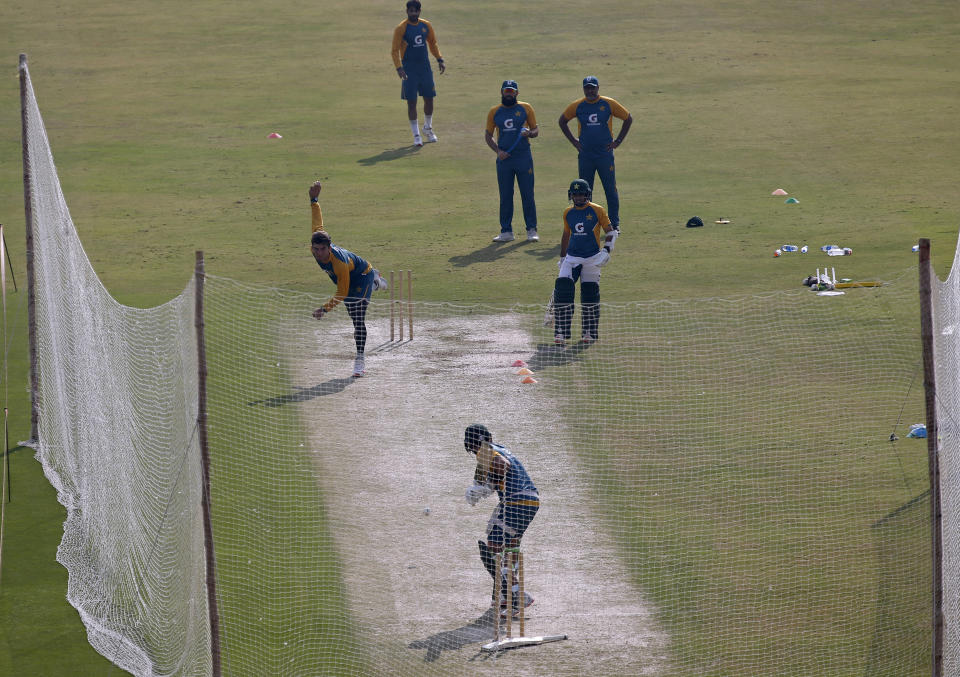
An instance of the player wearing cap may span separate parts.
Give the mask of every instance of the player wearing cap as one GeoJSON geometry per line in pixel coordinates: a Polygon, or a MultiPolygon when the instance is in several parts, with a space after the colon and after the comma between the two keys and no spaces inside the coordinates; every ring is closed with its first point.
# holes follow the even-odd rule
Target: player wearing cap
{"type": "Polygon", "coordinates": [[[615,173],[614,150],[622,144],[632,124],[632,116],[621,104],[612,98],[599,96],[599,81],[594,75],[583,78],[584,97],[572,102],[559,117],[559,125],[564,135],[579,152],[578,161],[579,176],[588,183],[592,192],[595,174],[599,175],[605,194],[612,226],[618,230],[620,225],[619,202],[615,173]],[[569,128],[568,122],[576,118],[579,124],[578,137],[574,137],[569,128]],[[617,138],[613,137],[613,118],[618,118],[623,121],[617,138]]]}
{"type": "MultiPolygon", "coordinates": [[[[506,547],[519,547],[521,539],[538,511],[540,502],[538,491],[521,462],[506,447],[493,443],[491,433],[484,424],[472,424],[465,429],[464,446],[468,453],[476,456],[476,467],[474,473],[474,483],[467,489],[465,497],[469,505],[475,505],[479,500],[496,492],[500,500],[487,524],[487,541],[478,541],[482,563],[494,580],[494,591],[496,591],[496,555],[506,547]]],[[[501,595],[499,607],[506,607],[506,572],[501,572],[501,595]]],[[[514,584],[514,612],[518,610],[519,604],[518,586],[514,584]]],[[[530,594],[524,594],[524,606],[529,607],[534,601],[530,594]]],[[[498,600],[493,596],[493,605],[498,606],[498,600]]]]}
{"type": "Polygon", "coordinates": [[[420,0],[409,0],[406,4],[407,18],[395,29],[392,43],[391,54],[398,75],[402,81],[401,98],[407,101],[408,115],[414,139],[414,145],[418,147],[423,145],[424,139],[429,143],[438,141],[432,126],[433,109],[436,93],[432,70],[430,66],[428,48],[437,60],[439,71],[442,75],[445,71],[445,64],[438,47],[436,35],[431,23],[420,18],[421,4],[420,0]],[[418,124],[417,101],[418,95],[423,97],[425,119],[422,138],[418,124]]]}
{"type": "Polygon", "coordinates": [[[497,155],[496,166],[500,200],[500,233],[492,240],[496,242],[508,242],[515,239],[512,228],[514,205],[514,180],[519,187],[528,241],[538,241],[536,207],[534,197],[534,169],[529,139],[536,138],[539,134],[535,113],[529,103],[517,101],[518,85],[515,80],[505,80],[501,87],[501,103],[491,108],[486,121],[485,142],[497,155]],[[494,140],[495,130],[498,136],[494,140]]]}
{"type": "Polygon", "coordinates": [[[575,269],[580,268],[581,293],[582,341],[587,345],[599,339],[599,284],[601,269],[610,259],[618,233],[613,227],[603,207],[590,201],[593,193],[584,179],[576,179],[570,185],[567,197],[574,203],[564,211],[559,268],[553,296],[555,329],[555,343],[561,347],[570,339],[575,291],[575,269]]]}
{"type": "Polygon", "coordinates": [[[318,264],[337,286],[336,294],[321,307],[316,309],[312,314],[318,321],[342,301],[353,323],[356,349],[353,377],[362,377],[365,373],[365,360],[364,355],[367,332],[365,324],[365,315],[372,291],[387,289],[388,285],[370,263],[352,252],[332,244],[329,234],[324,230],[322,214],[318,200],[322,187],[318,180],[312,184],[308,191],[311,203],[312,232],[311,237],[311,252],[318,264]]]}

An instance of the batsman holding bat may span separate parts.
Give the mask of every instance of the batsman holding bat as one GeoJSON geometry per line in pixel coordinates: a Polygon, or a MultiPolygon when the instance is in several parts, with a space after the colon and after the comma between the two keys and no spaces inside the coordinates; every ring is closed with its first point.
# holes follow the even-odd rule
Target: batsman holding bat
{"type": "Polygon", "coordinates": [[[486,143],[497,155],[496,166],[500,200],[500,233],[493,238],[493,242],[507,242],[515,240],[512,228],[514,205],[514,179],[519,187],[528,241],[538,241],[536,207],[534,197],[534,169],[529,139],[536,138],[539,134],[535,113],[531,105],[517,100],[518,84],[513,80],[505,80],[501,87],[501,104],[491,108],[487,117],[485,136],[486,143]],[[496,130],[498,136],[495,141],[493,135],[496,130]]]}
{"type": "Polygon", "coordinates": [[[553,301],[556,345],[563,346],[571,336],[571,326],[575,296],[575,278],[578,270],[581,286],[582,342],[589,345],[599,339],[600,292],[599,287],[601,268],[609,262],[619,232],[612,226],[604,208],[590,201],[593,194],[586,180],[576,179],[570,185],[567,197],[574,203],[564,211],[558,276],[555,283],[553,301]]]}
{"type": "MultiPolygon", "coordinates": [[[[500,600],[496,598],[497,583],[496,555],[506,547],[519,547],[523,535],[539,509],[539,493],[521,462],[503,446],[493,443],[491,433],[484,424],[472,424],[465,429],[464,446],[468,453],[476,456],[477,463],[474,475],[474,482],[466,491],[465,498],[470,505],[475,505],[479,500],[497,491],[500,500],[487,525],[487,540],[478,542],[482,563],[494,580],[492,606],[506,610],[506,571],[501,571],[500,600]]],[[[512,597],[514,606],[511,613],[519,611],[519,587],[514,585],[512,597]]],[[[535,600],[525,592],[523,601],[524,607],[529,607],[535,600]]]]}
{"type": "Polygon", "coordinates": [[[311,185],[308,192],[310,197],[312,217],[311,251],[318,264],[337,286],[337,291],[329,301],[311,314],[318,321],[343,301],[354,326],[354,336],[357,350],[354,362],[353,377],[362,377],[365,373],[365,360],[364,355],[367,333],[365,322],[365,315],[372,291],[386,289],[388,285],[370,263],[352,252],[332,244],[330,236],[323,228],[323,219],[318,200],[322,187],[318,180],[311,185]]]}

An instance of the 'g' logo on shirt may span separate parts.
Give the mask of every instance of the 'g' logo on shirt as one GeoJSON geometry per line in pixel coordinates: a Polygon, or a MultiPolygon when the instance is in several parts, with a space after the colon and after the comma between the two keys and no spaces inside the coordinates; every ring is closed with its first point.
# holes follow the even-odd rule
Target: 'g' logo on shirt
{"type": "Polygon", "coordinates": [[[423,39],[422,35],[416,35],[414,41],[414,46],[418,47],[422,47],[424,43],[423,44],[423,39]]]}
{"type": "Polygon", "coordinates": [[[589,115],[588,116],[588,122],[591,124],[597,124],[598,122],[598,115],[599,114],[593,113],[589,115]]]}
{"type": "Polygon", "coordinates": [[[513,130],[514,128],[514,123],[513,119],[509,118],[506,118],[508,119],[504,120],[503,126],[505,130],[513,130]]]}
{"type": "Polygon", "coordinates": [[[577,233],[581,233],[585,232],[585,226],[583,222],[582,221],[577,223],[576,223],[574,227],[574,231],[577,233]]]}

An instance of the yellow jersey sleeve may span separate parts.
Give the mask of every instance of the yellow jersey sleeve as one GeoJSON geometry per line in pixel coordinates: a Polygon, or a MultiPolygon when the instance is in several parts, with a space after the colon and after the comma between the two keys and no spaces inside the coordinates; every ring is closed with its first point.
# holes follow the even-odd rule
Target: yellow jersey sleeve
{"type": "Polygon", "coordinates": [[[327,311],[331,311],[342,301],[349,295],[350,287],[350,274],[352,267],[352,262],[348,263],[341,260],[335,256],[331,256],[331,263],[337,279],[337,289],[334,296],[323,306],[327,311]]]}
{"type": "Polygon", "coordinates": [[[420,22],[426,24],[428,29],[427,42],[430,51],[437,60],[441,60],[442,56],[439,49],[435,30],[430,22],[420,18],[420,22]]]}
{"type": "Polygon", "coordinates": [[[577,107],[582,100],[582,98],[573,102],[567,106],[562,115],[567,121],[571,120],[575,118],[577,114],[577,107]]]}
{"type": "Polygon", "coordinates": [[[624,120],[630,115],[629,111],[617,101],[610,98],[604,97],[610,107],[611,114],[615,117],[624,120]]]}
{"type": "Polygon", "coordinates": [[[311,213],[312,227],[311,234],[324,229],[324,227],[321,209],[318,202],[311,202],[311,213]]]}
{"type": "Polygon", "coordinates": [[[392,59],[397,69],[401,68],[401,60],[406,46],[403,40],[406,25],[408,21],[404,20],[401,24],[397,26],[394,32],[391,50],[392,59]]]}
{"type": "Polygon", "coordinates": [[[486,131],[493,135],[496,129],[495,120],[495,114],[499,106],[493,106],[488,113],[486,124],[486,131]]]}
{"type": "Polygon", "coordinates": [[[531,105],[524,102],[520,102],[520,105],[525,109],[527,116],[527,126],[530,130],[538,126],[535,113],[531,105]]]}

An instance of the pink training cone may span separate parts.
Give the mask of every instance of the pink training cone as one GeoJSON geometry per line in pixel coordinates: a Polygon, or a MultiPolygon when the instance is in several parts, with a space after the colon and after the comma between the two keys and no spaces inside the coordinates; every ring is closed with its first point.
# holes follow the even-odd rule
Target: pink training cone
{"type": "Polygon", "coordinates": [[[518,359],[513,362],[511,366],[514,367],[525,367],[528,365],[522,360],[518,359]]]}
{"type": "Polygon", "coordinates": [[[771,193],[771,195],[776,196],[784,196],[789,194],[784,190],[782,188],[778,188],[771,193]]]}
{"type": "Polygon", "coordinates": [[[525,367],[523,367],[516,372],[516,375],[526,376],[528,375],[532,375],[534,372],[529,369],[525,367]]]}
{"type": "Polygon", "coordinates": [[[522,385],[523,384],[535,384],[538,382],[531,376],[527,376],[521,380],[522,385]]]}
{"type": "Polygon", "coordinates": [[[268,138],[273,139],[279,139],[283,138],[279,133],[273,132],[268,135],[268,138]]]}

